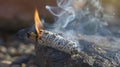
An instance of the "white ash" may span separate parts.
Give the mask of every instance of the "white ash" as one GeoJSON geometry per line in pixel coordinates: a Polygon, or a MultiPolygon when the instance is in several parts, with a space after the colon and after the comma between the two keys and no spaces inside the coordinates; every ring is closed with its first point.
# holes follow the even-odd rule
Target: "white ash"
{"type": "Polygon", "coordinates": [[[62,51],[69,54],[74,54],[80,52],[80,48],[79,44],[76,43],[78,42],[75,42],[65,39],[61,36],[57,34],[55,34],[51,32],[44,30],[43,31],[42,29],[41,36],[38,40],[39,45],[41,45],[51,47],[58,50],[62,51]]]}

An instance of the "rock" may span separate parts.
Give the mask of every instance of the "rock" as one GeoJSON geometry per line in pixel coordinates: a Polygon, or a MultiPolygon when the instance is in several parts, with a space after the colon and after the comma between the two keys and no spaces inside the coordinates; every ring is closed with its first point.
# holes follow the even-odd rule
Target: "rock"
{"type": "Polygon", "coordinates": [[[109,60],[113,57],[109,57],[108,59],[108,54],[106,54],[110,52],[106,50],[105,50],[98,46],[93,43],[82,40],[80,40],[80,43],[83,45],[81,45],[83,48],[83,50],[77,54],[73,55],[70,55],[60,51],[52,48],[50,47],[41,46],[37,44],[35,49],[36,51],[36,62],[39,66],[44,67],[115,67],[119,66],[119,63],[118,62],[114,60],[109,60]]]}
{"type": "Polygon", "coordinates": [[[12,59],[10,55],[8,54],[7,53],[4,57],[5,60],[11,61],[12,59]]]}
{"type": "Polygon", "coordinates": [[[8,53],[13,56],[17,54],[17,50],[13,47],[9,47],[8,49],[8,53]]]}
{"type": "Polygon", "coordinates": [[[23,67],[27,67],[28,66],[24,63],[23,62],[21,66],[23,67]]]}
{"type": "Polygon", "coordinates": [[[11,61],[4,60],[0,62],[6,64],[11,64],[13,62],[11,61]]]}
{"type": "Polygon", "coordinates": [[[26,51],[24,51],[25,53],[26,54],[34,54],[35,53],[34,50],[34,45],[30,45],[25,48],[29,48],[24,50],[26,51]]]}
{"type": "Polygon", "coordinates": [[[30,44],[26,45],[22,43],[22,45],[21,43],[18,49],[18,53],[21,54],[34,54],[35,53],[34,49],[34,45],[32,44],[30,44]]]}
{"type": "Polygon", "coordinates": [[[5,60],[0,62],[0,67],[9,67],[12,62],[11,61],[7,61],[5,60]]]}
{"type": "Polygon", "coordinates": [[[2,46],[0,46],[0,52],[4,53],[8,52],[7,51],[6,47],[2,46]]]}
{"type": "Polygon", "coordinates": [[[24,54],[25,49],[27,48],[26,45],[22,44],[21,43],[18,49],[18,53],[20,54],[24,54]]]}

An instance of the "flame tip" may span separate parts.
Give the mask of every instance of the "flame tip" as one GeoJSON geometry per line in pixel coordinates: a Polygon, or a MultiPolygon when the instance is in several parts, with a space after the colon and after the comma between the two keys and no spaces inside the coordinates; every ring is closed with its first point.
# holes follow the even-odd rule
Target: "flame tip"
{"type": "Polygon", "coordinates": [[[39,17],[38,9],[36,7],[35,9],[34,16],[35,28],[39,38],[40,35],[40,31],[42,27],[42,25],[41,21],[39,17]]]}

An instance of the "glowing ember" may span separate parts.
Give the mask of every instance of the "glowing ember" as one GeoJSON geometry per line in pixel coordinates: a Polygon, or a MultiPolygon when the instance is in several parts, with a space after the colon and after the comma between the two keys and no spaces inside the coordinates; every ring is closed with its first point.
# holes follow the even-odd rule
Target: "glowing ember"
{"type": "Polygon", "coordinates": [[[36,8],[34,15],[35,28],[38,35],[39,38],[40,36],[40,31],[42,27],[42,24],[39,17],[38,10],[36,8]]]}

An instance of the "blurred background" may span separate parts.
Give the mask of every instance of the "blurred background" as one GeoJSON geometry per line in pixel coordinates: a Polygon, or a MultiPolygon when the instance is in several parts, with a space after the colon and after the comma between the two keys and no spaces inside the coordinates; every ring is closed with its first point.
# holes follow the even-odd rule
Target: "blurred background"
{"type": "Polygon", "coordinates": [[[50,5],[55,5],[56,3],[56,1],[54,0],[49,1],[47,0],[16,0],[18,1],[14,0],[10,0],[12,1],[6,0],[0,0],[0,31],[2,31],[6,32],[4,31],[8,32],[6,31],[13,32],[21,29],[32,25],[33,23],[33,16],[35,8],[38,8],[41,18],[47,19],[45,20],[52,20],[50,19],[51,17],[51,16],[49,12],[45,9],[45,5],[49,4],[50,5]]]}
{"type": "MultiPolygon", "coordinates": [[[[26,45],[25,43],[18,41],[17,40],[17,39],[13,37],[15,33],[17,33],[19,30],[30,27],[31,26],[34,24],[34,19],[33,21],[34,16],[34,12],[35,8],[39,8],[38,9],[40,16],[41,19],[44,19],[45,22],[53,23],[54,21],[53,17],[48,10],[45,9],[45,5],[57,6],[56,5],[56,0],[0,0],[0,63],[5,63],[9,64],[14,60],[19,58],[17,57],[23,57],[23,55],[27,55],[27,59],[28,57],[28,55],[34,54],[34,45],[32,44],[28,44],[26,45]]],[[[117,26],[120,26],[120,0],[100,0],[101,3],[104,9],[105,13],[110,14],[108,15],[114,16],[113,18],[109,19],[108,20],[109,24],[110,22],[111,29],[115,30],[115,29],[111,27],[117,26]]],[[[1,64],[1,66],[0,67],[3,65],[1,64]]]]}
{"type": "MultiPolygon", "coordinates": [[[[33,16],[35,8],[38,8],[40,16],[40,17],[45,19],[45,21],[48,21],[52,23],[54,21],[53,18],[53,17],[48,10],[45,9],[45,5],[49,5],[54,6],[56,5],[56,0],[50,0],[52,1],[44,0],[16,0],[18,1],[14,0],[0,0],[0,30],[1,34],[3,32],[15,32],[23,28],[31,26],[33,23],[33,16]]],[[[119,0],[100,0],[104,9],[106,12],[107,13],[111,14],[112,16],[114,13],[114,16],[117,17],[109,21],[112,22],[116,22],[112,24],[117,24],[119,21],[120,13],[120,9],[119,5],[120,6],[119,2],[120,2],[119,0]]]]}

